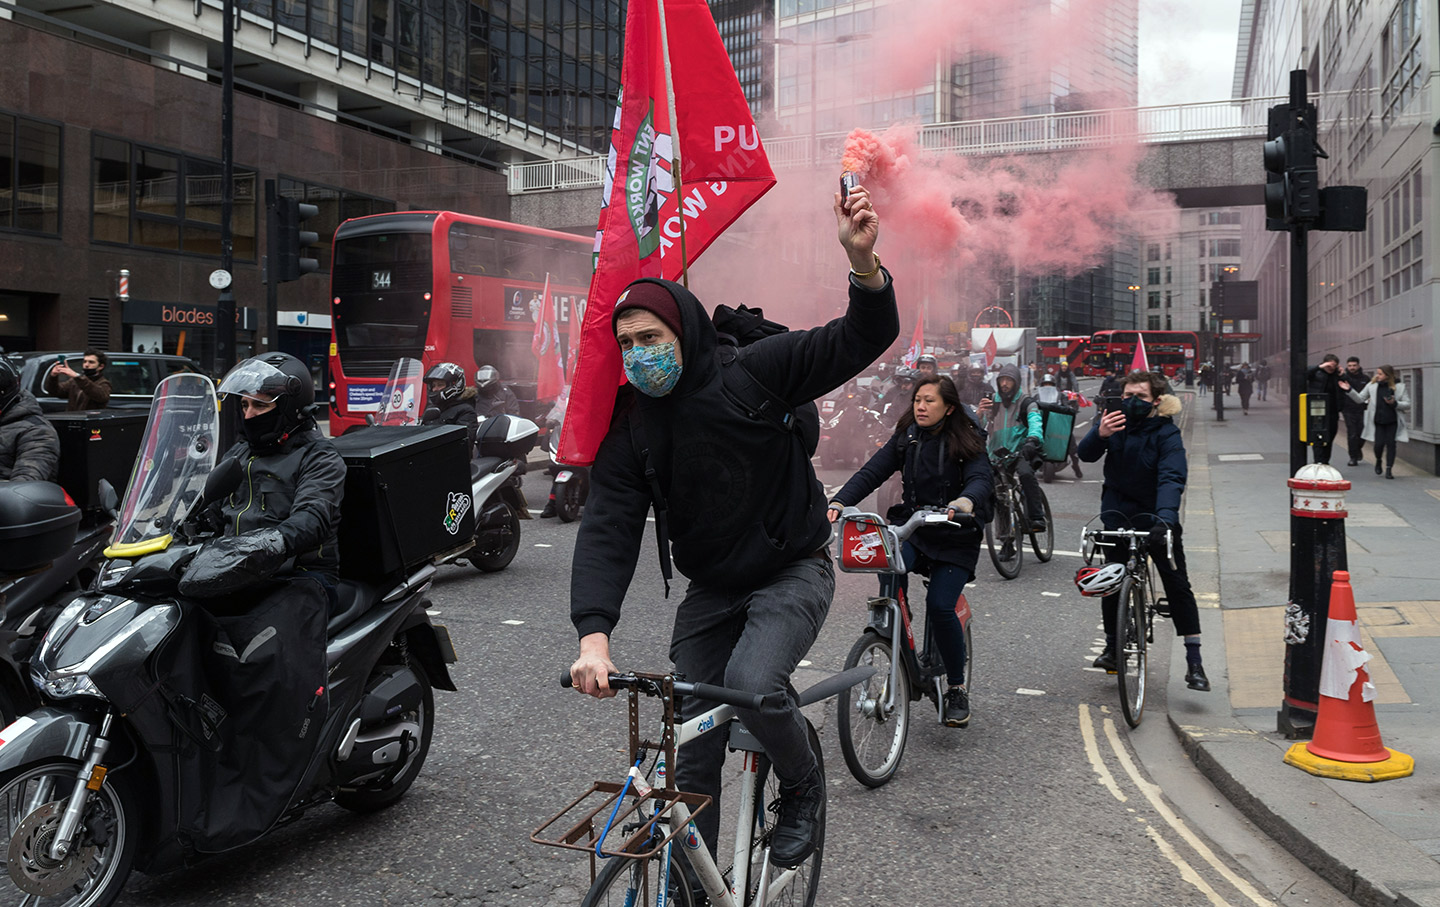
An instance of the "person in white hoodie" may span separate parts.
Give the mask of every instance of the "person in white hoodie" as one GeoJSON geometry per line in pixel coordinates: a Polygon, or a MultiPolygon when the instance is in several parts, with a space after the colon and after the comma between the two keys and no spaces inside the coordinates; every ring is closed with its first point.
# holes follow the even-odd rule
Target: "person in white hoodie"
{"type": "Polygon", "coordinates": [[[1406,415],[1412,407],[1407,388],[1391,365],[1382,365],[1376,371],[1368,384],[1358,391],[1343,379],[1338,382],[1338,387],[1357,403],[1365,406],[1365,421],[1362,433],[1363,439],[1371,442],[1375,458],[1375,473],[1382,474],[1381,453],[1385,456],[1383,473],[1386,479],[1394,479],[1392,471],[1398,444],[1409,440],[1406,415]]]}

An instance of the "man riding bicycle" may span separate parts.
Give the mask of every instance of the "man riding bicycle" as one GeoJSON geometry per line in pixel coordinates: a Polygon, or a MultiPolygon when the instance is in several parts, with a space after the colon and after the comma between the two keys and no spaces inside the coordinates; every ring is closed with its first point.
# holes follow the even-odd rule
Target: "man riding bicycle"
{"type": "MultiPolygon", "coordinates": [[[[1077,448],[1081,459],[1091,463],[1105,457],[1101,520],[1106,529],[1128,528],[1151,531],[1152,561],[1159,572],[1177,634],[1185,637],[1187,661],[1186,683],[1194,690],[1209,691],[1210,685],[1201,663],[1199,610],[1188,579],[1181,540],[1179,509],[1187,477],[1187,460],[1180,429],[1172,420],[1181,410],[1180,400],[1169,393],[1168,381],[1157,372],[1133,371],[1124,378],[1120,407],[1097,420],[1077,448]],[[1172,535],[1170,554],[1166,550],[1166,530],[1172,535]]],[[[1101,599],[1107,645],[1093,665],[1114,674],[1116,667],[1114,646],[1119,592],[1101,599]]],[[[1106,562],[1125,562],[1129,546],[1121,544],[1105,547],[1106,562]]]]}
{"type": "Polygon", "coordinates": [[[1043,421],[1038,403],[1031,397],[1021,395],[1021,374],[1018,365],[1008,364],[1001,367],[996,382],[997,392],[981,400],[980,413],[982,424],[989,432],[987,448],[992,455],[999,451],[1018,451],[1020,455],[1015,463],[1014,470],[1019,479],[1025,500],[1030,531],[1043,532],[1047,527],[1039,484],[1033,464],[1039,460],[1043,441],[1043,421]]]}

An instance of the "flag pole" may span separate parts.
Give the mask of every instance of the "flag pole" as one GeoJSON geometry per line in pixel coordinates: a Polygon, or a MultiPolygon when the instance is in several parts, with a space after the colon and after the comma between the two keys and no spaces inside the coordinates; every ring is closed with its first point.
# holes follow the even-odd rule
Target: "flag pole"
{"type": "Polygon", "coordinates": [[[672,173],[676,195],[677,214],[680,224],[681,282],[688,290],[688,257],[687,253],[684,211],[684,192],[682,155],[675,95],[665,7],[665,0],[656,0],[660,27],[668,111],[672,140],[672,173]]]}

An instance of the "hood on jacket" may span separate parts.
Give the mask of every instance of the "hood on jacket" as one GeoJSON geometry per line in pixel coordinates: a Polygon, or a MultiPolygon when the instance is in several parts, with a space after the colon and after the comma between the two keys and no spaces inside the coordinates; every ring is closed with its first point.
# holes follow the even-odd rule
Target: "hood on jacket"
{"type": "Polygon", "coordinates": [[[9,423],[31,415],[43,415],[43,410],[34,396],[27,391],[22,390],[9,406],[0,415],[0,423],[9,423]]]}
{"type": "Polygon", "coordinates": [[[995,385],[997,393],[999,392],[999,383],[1000,379],[1008,377],[1012,379],[1015,383],[1016,391],[1016,397],[1023,393],[1024,389],[1020,371],[1018,365],[1012,364],[1006,364],[1001,367],[995,378],[995,385]]]}
{"type": "Polygon", "coordinates": [[[718,371],[715,356],[718,339],[711,319],[698,299],[687,289],[677,282],[655,278],[643,278],[631,283],[654,283],[664,288],[675,300],[681,316],[682,328],[680,343],[682,375],[673,391],[664,398],[649,398],[642,394],[637,395],[637,402],[645,406],[687,396],[704,387],[718,371]]]}
{"type": "Polygon", "coordinates": [[[1181,402],[1177,396],[1170,394],[1163,394],[1158,398],[1156,410],[1152,414],[1151,418],[1163,417],[1173,417],[1179,414],[1182,410],[1182,406],[1181,402]]]}
{"type": "Polygon", "coordinates": [[[465,387],[457,402],[462,402],[473,401],[478,395],[477,389],[473,387],[465,387]]]}

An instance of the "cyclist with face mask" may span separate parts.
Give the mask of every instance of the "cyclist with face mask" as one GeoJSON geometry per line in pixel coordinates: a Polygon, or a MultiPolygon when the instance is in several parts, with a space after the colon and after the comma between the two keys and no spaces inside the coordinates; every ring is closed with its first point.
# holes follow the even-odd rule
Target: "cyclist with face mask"
{"type": "MultiPolygon", "coordinates": [[[[1120,408],[1097,419],[1077,449],[1081,460],[1091,463],[1105,457],[1101,519],[1106,529],[1150,530],[1151,560],[1160,576],[1176,632],[1185,638],[1187,661],[1186,682],[1191,689],[1209,692],[1210,686],[1201,661],[1199,611],[1188,578],[1182,545],[1179,509],[1187,478],[1187,460],[1180,429],[1172,420],[1181,410],[1180,400],[1169,392],[1168,381],[1157,372],[1133,371],[1123,378],[1120,408]],[[1167,529],[1171,535],[1172,567],[1167,556],[1165,538],[1167,529]]],[[[1108,644],[1093,666],[1115,672],[1114,647],[1115,625],[1119,593],[1102,598],[1102,614],[1108,644]]],[[[1117,545],[1104,548],[1107,562],[1125,562],[1129,547],[1117,545]]]]}
{"type": "MultiPolygon", "coordinates": [[[[688,681],[713,683],[765,695],[786,690],[785,701],[739,712],[746,728],[764,745],[782,785],[770,859],[778,866],[796,866],[812,853],[825,791],[789,678],[821,630],[834,590],[826,501],[792,411],[840,386],[874,362],[900,334],[892,282],[874,252],[879,222],[864,188],[855,188],[844,202],[836,192],[833,203],[839,238],[851,266],[848,313],[821,327],[776,333],[740,347],[723,346],[699,299],[677,283],[649,278],[632,283],[616,302],[612,323],[627,382],[591,470],[591,486],[572,562],[571,617],[580,638],[580,654],[570,671],[575,688],[594,696],[610,696],[610,641],[641,550],[648,509],[654,504],[663,572],[670,561],[691,581],[676,613],[669,656],[688,681]],[[756,385],[793,416],[775,420],[739,404],[756,385]]],[[[675,778],[681,789],[718,797],[726,740],[716,733],[687,744],[675,778]]],[[[720,825],[719,806],[711,806],[695,819],[705,840],[713,846],[720,825]]],[[[688,716],[704,702],[688,698],[683,704],[688,716]]]]}

